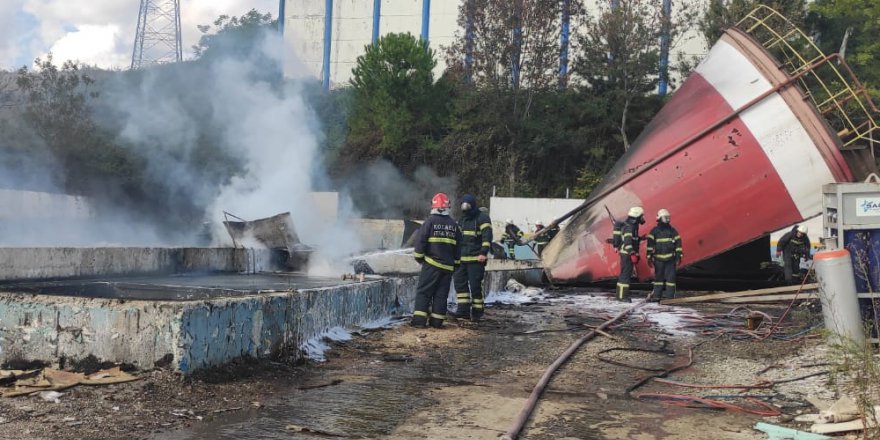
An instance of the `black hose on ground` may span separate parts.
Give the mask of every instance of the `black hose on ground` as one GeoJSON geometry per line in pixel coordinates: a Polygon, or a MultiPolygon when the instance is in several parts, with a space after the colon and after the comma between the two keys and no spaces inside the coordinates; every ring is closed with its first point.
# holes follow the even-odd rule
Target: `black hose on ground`
{"type": "Polygon", "coordinates": [[[577,350],[582,345],[593,338],[608,327],[628,315],[642,306],[648,303],[652,296],[652,294],[647,297],[645,301],[637,303],[602,324],[573,343],[554,363],[550,365],[532,391],[525,405],[522,409],[510,428],[501,438],[501,440],[513,440],[517,438],[531,415],[541,395],[545,389],[553,375],[577,350]]]}

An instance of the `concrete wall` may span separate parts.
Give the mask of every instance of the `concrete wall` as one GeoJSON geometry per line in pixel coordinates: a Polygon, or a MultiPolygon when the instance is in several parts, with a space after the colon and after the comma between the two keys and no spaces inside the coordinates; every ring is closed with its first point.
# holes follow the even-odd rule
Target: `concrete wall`
{"type": "Polygon", "coordinates": [[[380,318],[411,312],[414,299],[415,277],[381,279],[361,283],[264,295],[202,301],[170,302],[128,301],[7,293],[0,293],[0,363],[10,360],[38,360],[57,363],[64,359],[71,361],[93,355],[103,361],[132,363],[140,368],[150,368],[162,359],[171,359],[173,366],[184,373],[225,363],[242,356],[274,357],[288,352],[295,357],[304,342],[334,327],[354,328],[380,318]]]}
{"type": "Polygon", "coordinates": [[[133,248],[129,247],[79,248],[46,248],[0,248],[0,281],[100,276],[111,276],[145,274],[165,274],[186,272],[220,271],[239,272],[271,270],[269,250],[218,248],[133,248]]]}
{"type": "Polygon", "coordinates": [[[503,231],[506,219],[510,219],[526,233],[533,232],[536,221],[550,222],[584,203],[584,199],[534,198],[496,197],[491,197],[489,206],[494,232],[497,241],[503,231]]]}
{"type": "Polygon", "coordinates": [[[350,222],[350,226],[357,234],[359,239],[360,247],[359,251],[366,251],[390,249],[399,249],[402,245],[405,227],[404,220],[359,219],[350,222]]]}
{"type": "Polygon", "coordinates": [[[84,197],[53,193],[4,189],[0,189],[0,204],[3,208],[0,212],[0,221],[6,221],[12,219],[60,219],[69,220],[90,218],[92,214],[92,208],[88,199],[84,197]]]}

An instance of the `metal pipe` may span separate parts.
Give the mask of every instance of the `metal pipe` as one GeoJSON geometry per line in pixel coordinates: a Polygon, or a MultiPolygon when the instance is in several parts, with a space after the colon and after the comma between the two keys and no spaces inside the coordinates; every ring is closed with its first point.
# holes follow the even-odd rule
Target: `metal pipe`
{"type": "Polygon", "coordinates": [[[475,25],[474,21],[475,7],[475,0],[467,0],[465,39],[465,83],[472,83],[473,79],[473,65],[474,61],[473,56],[475,40],[475,25]]]}
{"type": "Polygon", "coordinates": [[[422,5],[422,16],[421,39],[427,43],[429,40],[429,28],[430,16],[431,0],[423,0],[422,5]]]}
{"type": "Polygon", "coordinates": [[[636,178],[692,144],[737,116],[773,94],[783,89],[791,86],[814,69],[834,59],[839,59],[838,54],[831,54],[819,60],[803,71],[759,95],[707,127],[677,145],[657,158],[647,162],[617,183],[595,194],[591,194],[581,205],[573,209],[554,221],[543,229],[532,236],[533,239],[570,217],[591,206],[596,202],[620,188],[636,178]]]}
{"type": "Polygon", "coordinates": [[[283,36],[284,32],[285,18],[285,8],[286,0],[279,0],[278,17],[278,30],[279,34],[283,36]]]}
{"type": "Polygon", "coordinates": [[[372,43],[373,45],[377,44],[379,38],[380,30],[381,5],[382,1],[380,0],[374,0],[373,8],[372,39],[372,43]]]}
{"type": "Polygon", "coordinates": [[[330,69],[331,49],[332,27],[332,20],[333,0],[325,0],[325,11],[324,34],[323,60],[322,67],[322,86],[324,90],[329,90],[330,84],[330,69]]]}
{"type": "Polygon", "coordinates": [[[520,82],[520,69],[522,42],[522,34],[521,21],[523,4],[522,0],[514,0],[513,5],[513,19],[512,40],[511,63],[511,84],[514,89],[518,89],[520,82]]]}
{"type": "Polygon", "coordinates": [[[567,84],[568,63],[569,59],[568,58],[570,23],[570,0],[562,0],[561,5],[561,20],[560,43],[560,48],[559,83],[559,89],[565,89],[567,84]]]}
{"type": "Polygon", "coordinates": [[[176,1],[175,3],[176,19],[176,62],[182,62],[182,51],[181,22],[180,5],[180,1],[176,1]]]}
{"type": "Polygon", "coordinates": [[[608,327],[631,313],[646,304],[653,294],[652,292],[645,301],[635,304],[621,312],[611,319],[605,322],[573,343],[545,372],[534,388],[524,406],[511,427],[501,438],[503,440],[511,440],[516,439],[533,411],[537,402],[553,375],[577,350],[582,345],[593,338],[608,327]]]}
{"type": "Polygon", "coordinates": [[[671,0],[663,0],[662,7],[662,29],[660,39],[660,66],[658,91],[658,95],[662,97],[666,95],[668,86],[668,70],[671,28],[671,0]]]}

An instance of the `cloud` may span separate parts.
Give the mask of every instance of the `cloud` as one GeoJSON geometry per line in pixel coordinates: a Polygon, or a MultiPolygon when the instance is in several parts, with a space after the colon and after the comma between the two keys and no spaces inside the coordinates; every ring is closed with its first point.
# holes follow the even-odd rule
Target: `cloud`
{"type": "Polygon", "coordinates": [[[125,45],[121,39],[121,32],[117,25],[83,25],[77,30],[67,34],[53,44],[50,51],[58,62],[69,60],[77,61],[89,65],[104,67],[122,67],[129,64],[131,57],[123,52],[125,45]]]}
{"type": "MultiPolygon", "coordinates": [[[[130,60],[138,15],[139,0],[3,0],[0,9],[0,70],[17,67],[22,59],[29,60],[42,56],[60,44],[64,47],[65,54],[55,54],[55,59],[59,62],[78,59],[102,68],[127,68],[130,60]],[[98,41],[94,39],[100,34],[108,41],[98,41]],[[85,46],[97,43],[101,50],[85,46]],[[33,17],[33,20],[22,20],[21,17],[33,17]],[[27,41],[22,41],[21,35],[27,35],[27,41]]],[[[181,0],[181,21],[184,58],[192,57],[191,47],[196,43],[201,35],[196,26],[211,23],[220,15],[241,15],[252,9],[277,15],[278,0],[181,0]]]]}

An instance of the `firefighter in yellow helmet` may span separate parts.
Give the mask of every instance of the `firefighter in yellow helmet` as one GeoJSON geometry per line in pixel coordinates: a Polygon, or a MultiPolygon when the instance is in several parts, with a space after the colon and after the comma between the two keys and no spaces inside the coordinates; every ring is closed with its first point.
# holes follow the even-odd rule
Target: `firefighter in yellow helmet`
{"type": "Polygon", "coordinates": [[[620,255],[620,272],[617,284],[617,293],[619,301],[630,302],[629,292],[633,269],[635,265],[639,262],[639,225],[645,223],[644,216],[644,208],[636,206],[629,209],[627,218],[621,226],[620,231],[621,236],[620,245],[618,251],[620,255]]]}
{"type": "Polygon", "coordinates": [[[657,225],[647,234],[647,245],[646,252],[648,264],[654,268],[654,279],[653,300],[658,301],[664,298],[674,298],[676,291],[676,269],[682,259],[682,249],[681,238],[678,232],[671,224],[671,216],[668,210],[660,209],[657,214],[657,225]]]}

